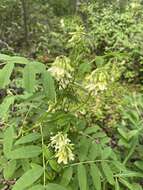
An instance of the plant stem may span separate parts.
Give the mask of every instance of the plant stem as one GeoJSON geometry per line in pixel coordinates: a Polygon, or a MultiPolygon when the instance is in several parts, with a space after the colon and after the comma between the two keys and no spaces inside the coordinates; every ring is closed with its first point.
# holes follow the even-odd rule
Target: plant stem
{"type": "MultiPolygon", "coordinates": [[[[44,188],[46,184],[46,175],[45,171],[46,167],[45,163],[45,159],[43,150],[42,150],[43,164],[44,171],[43,182],[44,188]]],[[[41,137],[42,143],[42,149],[44,145],[43,131],[42,125],[40,124],[41,137]]]]}
{"type": "Polygon", "coordinates": [[[31,108],[30,106],[23,120],[22,125],[19,131],[17,138],[20,137],[23,131],[23,129],[25,125],[26,120],[31,110],[31,108]]]}
{"type": "Polygon", "coordinates": [[[74,163],[64,167],[64,168],[68,167],[75,166],[82,164],[88,164],[100,162],[112,162],[108,160],[88,160],[90,161],[85,161],[74,163]]]}

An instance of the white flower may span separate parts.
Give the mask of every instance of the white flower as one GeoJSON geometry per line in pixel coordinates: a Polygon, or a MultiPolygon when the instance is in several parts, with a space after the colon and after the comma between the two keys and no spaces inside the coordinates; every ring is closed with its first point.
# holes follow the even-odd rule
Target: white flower
{"type": "Polygon", "coordinates": [[[62,68],[56,66],[52,66],[48,71],[50,72],[53,77],[55,77],[56,80],[59,81],[63,78],[64,78],[65,74],[65,70],[62,68]]]}
{"type": "Polygon", "coordinates": [[[107,89],[107,83],[105,82],[99,82],[95,83],[91,83],[87,85],[86,86],[85,88],[90,92],[92,92],[92,94],[97,95],[98,91],[103,91],[107,89]]]}
{"type": "Polygon", "coordinates": [[[96,94],[100,91],[104,91],[107,90],[108,82],[108,78],[106,74],[101,72],[98,72],[98,70],[96,71],[97,70],[93,71],[90,75],[86,77],[86,84],[85,88],[90,92],[92,92],[93,95],[98,95],[96,94]]]}
{"type": "Polygon", "coordinates": [[[60,57],[56,57],[56,58],[51,67],[51,68],[48,69],[48,70],[51,74],[58,82],[60,86],[59,85],[59,89],[66,88],[67,86],[70,82],[72,78],[72,75],[71,75],[74,70],[71,66],[70,63],[71,65],[71,61],[68,57],[64,56],[58,56],[60,57]]]}
{"type": "Polygon", "coordinates": [[[100,91],[103,91],[107,89],[107,83],[105,82],[99,82],[97,85],[100,91]]]}
{"type": "Polygon", "coordinates": [[[71,141],[71,140],[67,138],[67,134],[65,134],[65,135],[60,132],[58,132],[58,134],[52,137],[51,138],[51,146],[55,148],[56,150],[59,149],[65,145],[70,143],[71,141]]]}
{"type": "Polygon", "coordinates": [[[73,148],[73,144],[71,144],[71,140],[67,137],[67,134],[64,134],[60,132],[58,132],[58,134],[52,137],[51,138],[51,145],[55,150],[56,154],[55,157],[58,158],[58,162],[59,164],[63,162],[65,164],[69,163],[68,162],[68,161],[73,160],[74,160],[74,154],[72,152],[73,148]]]}
{"type": "Polygon", "coordinates": [[[85,86],[87,87],[85,87],[90,93],[91,91],[93,95],[97,95],[96,85],[93,83],[91,83],[85,86]]]}
{"type": "Polygon", "coordinates": [[[63,148],[63,150],[56,152],[58,153],[54,156],[57,158],[58,158],[58,162],[59,164],[63,162],[65,164],[69,163],[68,162],[68,157],[67,153],[63,148]]]}
{"type": "Polygon", "coordinates": [[[58,157],[58,162],[59,164],[63,162],[65,164],[67,164],[69,159],[70,162],[70,160],[74,160],[74,155],[71,150],[71,148],[67,146],[62,146],[64,147],[61,147],[60,151],[57,152],[55,156],[57,159],[58,157]]]}

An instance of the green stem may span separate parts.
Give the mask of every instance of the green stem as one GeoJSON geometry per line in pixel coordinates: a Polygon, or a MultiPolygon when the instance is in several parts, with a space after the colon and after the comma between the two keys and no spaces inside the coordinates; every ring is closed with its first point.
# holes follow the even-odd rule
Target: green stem
{"type": "MultiPolygon", "coordinates": [[[[45,172],[46,168],[45,161],[44,152],[42,150],[43,163],[44,173],[43,180],[43,184],[45,188],[46,182],[46,170],[45,172]]],[[[44,145],[43,131],[42,125],[40,124],[41,137],[42,145],[42,149],[44,145]]]]}
{"type": "Polygon", "coordinates": [[[112,162],[108,160],[88,160],[90,161],[85,161],[74,163],[64,167],[64,168],[69,167],[76,166],[82,164],[88,164],[100,162],[112,162]]]}
{"type": "Polygon", "coordinates": [[[20,137],[23,132],[23,129],[25,125],[25,123],[30,112],[32,107],[29,107],[29,108],[23,120],[22,125],[19,131],[17,138],[20,137]]]}

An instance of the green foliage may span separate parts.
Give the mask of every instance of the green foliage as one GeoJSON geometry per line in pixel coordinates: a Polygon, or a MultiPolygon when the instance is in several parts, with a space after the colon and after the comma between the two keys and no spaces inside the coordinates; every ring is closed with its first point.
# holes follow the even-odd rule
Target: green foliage
{"type": "Polygon", "coordinates": [[[7,52],[0,55],[0,167],[1,189],[8,188],[15,190],[117,190],[142,190],[143,160],[142,146],[143,142],[142,127],[143,123],[142,66],[142,13],[141,5],[136,2],[136,7],[129,3],[123,5],[123,1],[111,1],[106,2],[82,1],[78,4],[70,1],[27,1],[28,18],[28,41],[22,30],[21,15],[22,4],[17,1],[3,1],[0,7],[2,13],[0,17],[3,35],[2,40],[7,43],[6,49],[2,47],[1,52],[7,52]],[[4,16],[8,17],[7,10],[15,15],[8,19],[7,25],[3,20],[4,16]],[[29,56],[38,59],[27,58],[15,54],[13,50],[29,56]],[[22,46],[18,45],[19,39],[22,46]],[[13,13],[15,8],[18,12],[13,13]],[[14,23],[10,21],[14,19],[14,23]]]}
{"type": "Polygon", "coordinates": [[[13,187],[12,189],[15,190],[21,189],[21,190],[25,189],[30,186],[41,176],[43,172],[43,168],[38,166],[36,166],[26,172],[16,183],[13,187]]]}
{"type": "MultiPolygon", "coordinates": [[[[115,122],[116,126],[110,128],[106,131],[103,124],[95,124],[98,120],[102,121],[102,117],[98,115],[93,108],[97,98],[105,102],[109,94],[114,92],[113,86],[118,86],[118,80],[120,77],[120,71],[109,63],[97,67],[96,72],[88,70],[87,74],[83,74],[78,72],[76,78],[73,79],[76,66],[69,66],[72,62],[70,58],[63,57],[56,60],[50,68],[43,65],[42,63],[28,60],[23,58],[13,58],[5,55],[1,55],[3,63],[6,65],[15,62],[17,63],[13,69],[14,73],[18,73],[16,79],[14,74],[12,74],[9,83],[5,86],[11,93],[12,102],[8,103],[5,101],[9,96],[5,97],[0,107],[6,107],[4,112],[1,116],[2,121],[7,123],[8,127],[4,130],[2,159],[5,158],[5,164],[2,165],[3,171],[3,176],[5,180],[17,179],[12,188],[15,190],[20,188],[25,189],[29,188],[46,189],[72,189],[76,187],[82,190],[91,189],[101,190],[104,186],[108,189],[115,188],[126,188],[133,189],[135,184],[141,187],[137,181],[143,176],[139,168],[142,161],[136,161],[132,167],[130,163],[133,158],[134,152],[138,152],[139,159],[141,156],[140,150],[141,146],[139,141],[142,128],[140,127],[142,123],[142,95],[126,96],[120,96],[122,99],[121,104],[113,102],[119,108],[115,111],[122,117],[121,124],[119,119],[115,122]],[[56,155],[53,148],[50,143],[51,139],[51,134],[55,134],[60,131],[69,134],[74,144],[74,149],[72,149],[72,145],[68,144],[69,151],[73,151],[75,156],[70,152],[69,161],[75,159],[74,163],[69,163],[65,166],[61,163],[65,158],[61,157],[63,149],[58,148],[59,152],[56,155]],[[20,94],[14,95],[11,87],[13,81],[17,81],[18,86],[23,89],[20,94]],[[112,147],[113,140],[112,134],[115,129],[117,133],[116,143],[114,150],[112,147]],[[95,84],[99,84],[92,89],[86,87],[89,80],[91,85],[95,80],[95,84]],[[69,97],[67,92],[72,89],[73,96],[69,97]],[[128,121],[129,130],[124,124],[128,121]],[[33,75],[29,74],[34,72],[34,84],[33,81],[33,75]],[[112,74],[115,78],[110,81],[112,74]],[[63,84],[63,79],[68,81],[63,84]],[[13,113],[14,106],[17,110],[13,113]],[[81,78],[85,79],[81,83],[81,78]],[[55,157],[59,157],[58,161],[55,157]],[[27,111],[27,106],[30,107],[27,111]],[[97,88],[96,92],[93,91],[97,88]]],[[[95,110],[102,112],[102,106],[95,110]]],[[[58,146],[63,146],[61,139],[58,146]]],[[[62,142],[70,142],[68,139],[62,142]]],[[[109,106],[113,104],[108,102],[109,106]]],[[[67,138],[65,135],[61,138],[67,138]]],[[[1,72],[5,72],[2,68],[1,72]]]]}
{"type": "Polygon", "coordinates": [[[91,169],[90,173],[92,177],[93,183],[96,190],[101,190],[101,175],[99,170],[97,166],[95,166],[97,165],[93,163],[92,165],[91,163],[91,167],[90,171],[91,169]]]}
{"type": "Polygon", "coordinates": [[[80,190],[86,190],[87,186],[87,181],[86,170],[84,166],[82,165],[78,165],[78,169],[77,167],[78,171],[78,177],[80,190]]]}

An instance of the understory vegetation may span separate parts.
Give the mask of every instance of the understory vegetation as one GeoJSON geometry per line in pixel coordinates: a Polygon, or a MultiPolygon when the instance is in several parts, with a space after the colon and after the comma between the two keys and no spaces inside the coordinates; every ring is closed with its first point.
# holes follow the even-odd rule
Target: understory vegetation
{"type": "Polygon", "coordinates": [[[0,7],[0,190],[143,190],[143,184],[143,2],[138,0],[134,1],[120,0],[83,0],[79,1],[71,0],[20,0],[1,0],[0,7]]]}

